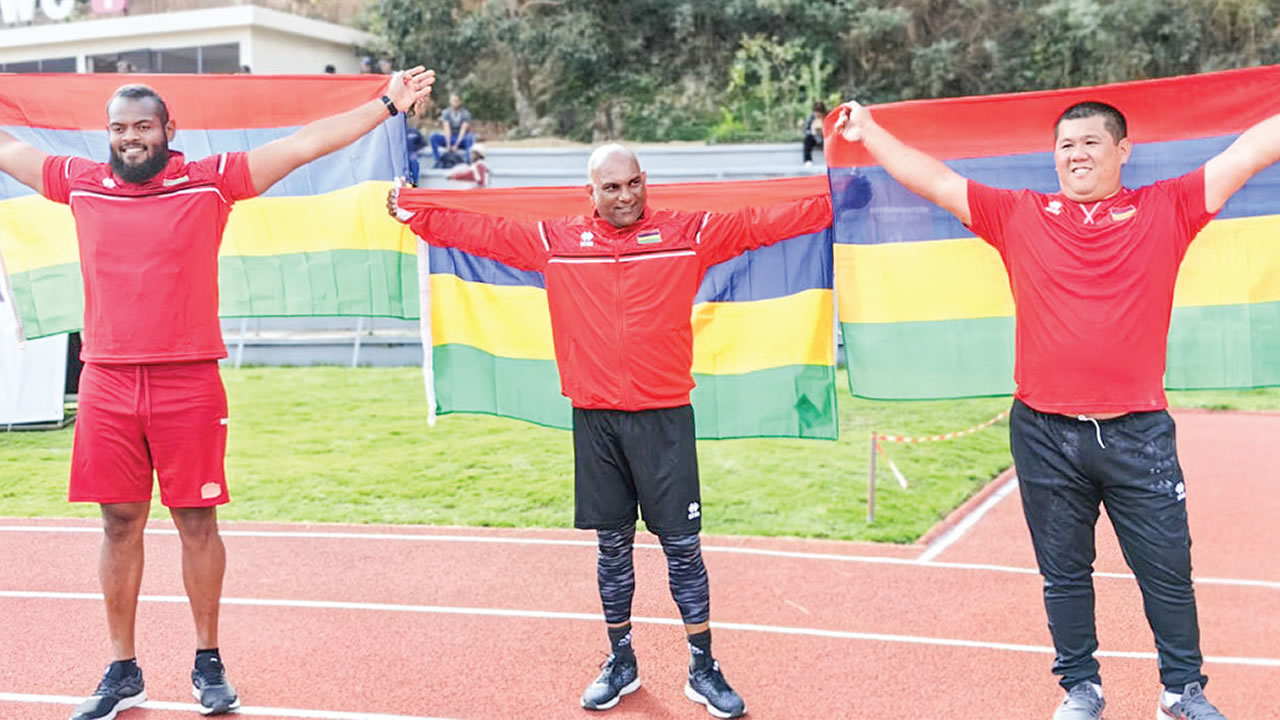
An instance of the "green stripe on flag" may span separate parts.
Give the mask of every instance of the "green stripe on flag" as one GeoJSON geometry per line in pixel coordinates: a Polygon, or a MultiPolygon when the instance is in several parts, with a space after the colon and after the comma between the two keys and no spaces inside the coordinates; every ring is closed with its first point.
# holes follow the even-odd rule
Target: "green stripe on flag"
{"type": "Polygon", "coordinates": [[[1168,346],[1168,364],[1166,374],[1166,387],[1172,389],[1242,388],[1280,385],[1280,302],[1174,308],[1168,346]]]}
{"type": "Polygon", "coordinates": [[[419,314],[417,255],[388,250],[331,250],[319,252],[256,256],[223,256],[219,258],[220,276],[220,314],[224,317],[284,316],[367,316],[417,319],[419,314]]]}
{"type": "MultiPolygon", "coordinates": [[[[224,256],[220,258],[220,314],[225,317],[292,316],[363,316],[417,319],[419,312],[417,255],[385,250],[334,250],[321,252],[258,256],[224,256]]],[[[83,319],[82,282],[79,263],[65,263],[18,273],[10,278],[12,290],[23,324],[24,335],[29,339],[80,330],[83,319]]]]}
{"type": "Polygon", "coordinates": [[[733,375],[693,374],[697,386],[691,395],[696,414],[697,435],[701,438],[791,437],[834,440],[838,436],[834,367],[821,365],[792,365],[733,375]]]}
{"type": "MultiPolygon", "coordinates": [[[[1014,320],[1010,317],[923,322],[842,324],[852,395],[875,399],[937,399],[1011,394],[1013,390],[1014,320]]],[[[1170,389],[1212,389],[1280,386],[1280,302],[1178,307],[1173,310],[1169,337],[1165,386],[1170,389]]]]}
{"type": "Polygon", "coordinates": [[[1013,390],[1014,321],[1011,317],[918,322],[842,324],[851,392],[854,396],[876,399],[934,399],[1011,394],[1013,390]]]}
{"type": "Polygon", "coordinates": [[[11,290],[23,325],[23,334],[29,340],[51,335],[79,331],[83,321],[82,281],[79,263],[64,263],[17,273],[10,277],[11,290]]]}
{"type": "MultiPolygon", "coordinates": [[[[737,375],[694,375],[698,386],[693,393],[698,435],[702,439],[765,436],[835,439],[836,435],[834,368],[823,366],[790,366],[737,375]],[[764,407],[789,407],[788,412],[762,416],[764,407]]],[[[498,357],[464,344],[436,345],[433,355],[437,398],[441,413],[466,412],[500,415],[558,428],[570,429],[573,415],[569,401],[560,394],[559,375],[554,361],[498,357]]]]}

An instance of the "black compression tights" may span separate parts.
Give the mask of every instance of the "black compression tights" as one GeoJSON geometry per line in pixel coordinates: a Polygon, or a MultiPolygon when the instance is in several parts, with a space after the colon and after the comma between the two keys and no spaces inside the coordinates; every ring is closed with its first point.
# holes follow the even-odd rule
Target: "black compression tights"
{"type": "MultiPolygon", "coordinates": [[[[597,577],[606,623],[616,625],[630,621],[635,582],[632,552],[635,533],[634,525],[620,529],[598,529],[598,558],[597,577]]],[[[709,589],[707,573],[700,550],[699,534],[690,534],[659,537],[667,560],[670,589],[684,622],[691,625],[707,622],[709,618],[709,589]]]]}
{"type": "Polygon", "coordinates": [[[632,550],[635,533],[635,525],[619,529],[601,529],[597,531],[598,541],[598,557],[597,578],[606,622],[612,626],[630,621],[635,584],[632,550]]]}
{"type": "Polygon", "coordinates": [[[685,624],[692,625],[707,622],[709,618],[709,590],[708,577],[700,549],[700,541],[697,532],[683,535],[664,535],[659,537],[667,560],[670,589],[685,624]]]}

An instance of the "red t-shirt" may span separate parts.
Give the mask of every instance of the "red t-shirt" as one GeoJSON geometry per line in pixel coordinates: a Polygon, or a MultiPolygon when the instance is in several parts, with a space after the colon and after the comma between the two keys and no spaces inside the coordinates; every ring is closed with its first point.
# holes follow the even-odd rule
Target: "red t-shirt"
{"type": "Polygon", "coordinates": [[[218,317],[217,254],[232,203],[255,195],[245,153],[224,153],[189,164],[181,153],[171,151],[168,166],[154,178],[140,185],[127,183],[112,173],[109,164],[68,156],[47,157],[43,170],[44,195],[53,201],[69,204],[75,218],[84,286],[85,311],[81,358],[88,363],[150,363],[194,361],[227,357],[218,317]]]}
{"type": "Polygon", "coordinates": [[[967,188],[972,230],[1000,251],[1007,270],[1016,307],[1015,396],[1037,411],[1059,413],[1150,411],[1167,407],[1163,384],[1173,292],[1179,266],[1192,239],[1214,216],[1205,207],[1204,169],[1134,190],[1123,189],[1114,196],[1094,203],[1077,203],[1060,194],[1048,195],[1028,190],[1001,190],[970,182],[967,188]]]}

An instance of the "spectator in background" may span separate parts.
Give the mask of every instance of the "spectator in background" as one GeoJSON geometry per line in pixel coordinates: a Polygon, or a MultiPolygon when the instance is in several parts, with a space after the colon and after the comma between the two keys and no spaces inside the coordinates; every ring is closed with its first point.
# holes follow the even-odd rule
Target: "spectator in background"
{"type": "Polygon", "coordinates": [[[812,110],[805,123],[803,143],[803,159],[805,167],[812,167],[812,155],[814,148],[823,148],[823,121],[828,111],[824,103],[819,99],[813,103],[812,110]]]}
{"type": "Polygon", "coordinates": [[[120,74],[126,74],[136,72],[135,68],[130,61],[121,59],[116,62],[116,72],[120,74]]]}
{"type": "Polygon", "coordinates": [[[374,62],[372,57],[368,56],[361,57],[360,66],[360,74],[372,74],[374,71],[374,62]]]}
{"type": "Polygon", "coordinates": [[[250,74],[252,73],[251,69],[249,65],[241,65],[239,69],[237,74],[250,74]]]}
{"type": "Polygon", "coordinates": [[[383,58],[378,61],[378,73],[383,74],[389,74],[393,71],[392,62],[389,58],[383,58]]]}
{"type": "Polygon", "coordinates": [[[471,164],[470,148],[474,142],[471,113],[465,108],[459,94],[455,92],[450,95],[449,105],[441,114],[440,119],[442,132],[431,133],[430,142],[435,168],[449,168],[460,163],[471,164]],[[446,148],[447,158],[441,152],[441,148],[446,148]],[[461,154],[461,159],[452,157],[456,154],[461,154]]]}
{"type": "Polygon", "coordinates": [[[470,184],[467,186],[480,188],[488,185],[490,174],[485,157],[486,153],[483,145],[478,143],[471,148],[472,163],[456,166],[445,175],[447,179],[470,184]]]}
{"type": "Polygon", "coordinates": [[[336,69],[333,64],[327,64],[324,68],[324,74],[336,74],[336,69]]]}
{"type": "Polygon", "coordinates": [[[419,153],[425,148],[426,142],[418,128],[410,124],[406,130],[406,141],[408,157],[408,165],[409,179],[412,185],[417,186],[419,181],[420,169],[419,153]]]}

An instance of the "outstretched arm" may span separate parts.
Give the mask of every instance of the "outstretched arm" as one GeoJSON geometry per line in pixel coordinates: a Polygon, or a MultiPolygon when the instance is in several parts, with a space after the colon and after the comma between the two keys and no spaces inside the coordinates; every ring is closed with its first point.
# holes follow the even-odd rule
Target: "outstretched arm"
{"type": "Polygon", "coordinates": [[[881,166],[896,180],[910,190],[949,211],[967,226],[971,220],[966,179],[938,160],[900,141],[873,120],[870,110],[855,101],[851,101],[841,106],[835,130],[847,141],[862,143],[881,166]]]}
{"type": "Polygon", "coordinates": [[[401,182],[398,178],[395,186],[388,192],[387,209],[391,216],[410,227],[417,236],[430,245],[460,249],[470,254],[489,258],[522,270],[543,271],[551,254],[540,223],[521,222],[485,214],[430,206],[414,211],[406,210],[400,203],[401,182]]]}
{"type": "Polygon", "coordinates": [[[6,132],[0,131],[0,170],[33,189],[38,193],[43,194],[43,167],[47,154],[39,149],[18,140],[6,132]]]}
{"type": "Polygon", "coordinates": [[[830,226],[832,220],[831,199],[829,192],[762,206],[752,206],[729,212],[711,212],[706,215],[698,236],[699,254],[705,266],[717,264],[745,252],[801,235],[816,232],[830,226]]]}
{"type": "Polygon", "coordinates": [[[1255,125],[1244,132],[1225,150],[1208,161],[1205,166],[1205,198],[1206,208],[1210,213],[1219,211],[1230,197],[1257,173],[1266,167],[1280,160],[1280,113],[1255,125]]]}
{"type": "MultiPolygon", "coordinates": [[[[311,122],[289,136],[273,141],[251,151],[247,155],[249,170],[255,191],[260,194],[301,165],[348,145],[387,119],[389,110],[380,99],[373,99],[349,111],[311,122]]],[[[385,93],[398,111],[405,112],[417,102],[429,95],[435,78],[434,72],[419,66],[407,71],[393,73],[385,93]]]]}

